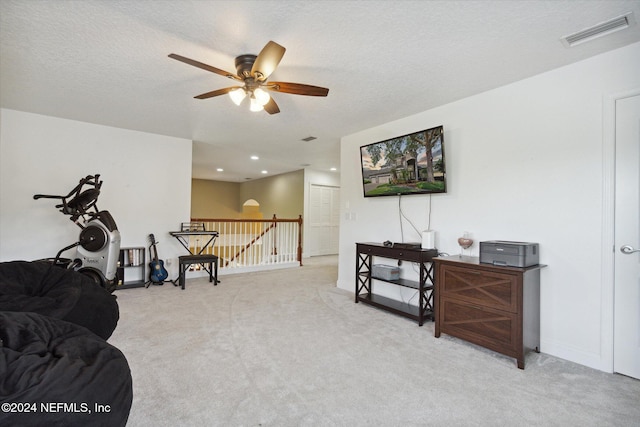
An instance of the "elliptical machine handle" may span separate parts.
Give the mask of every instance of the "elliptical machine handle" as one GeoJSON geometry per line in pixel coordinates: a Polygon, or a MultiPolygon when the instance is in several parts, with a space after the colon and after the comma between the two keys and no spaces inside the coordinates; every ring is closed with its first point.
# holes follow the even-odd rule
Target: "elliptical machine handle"
{"type": "Polygon", "coordinates": [[[75,195],[76,198],[81,192],[80,191],[84,185],[92,185],[95,190],[99,190],[102,184],[99,180],[100,174],[96,174],[94,175],[88,175],[80,180],[78,185],[75,186],[66,196],[56,195],[47,195],[37,194],[32,197],[36,200],[41,198],[58,199],[68,199],[75,195]]]}
{"type": "Polygon", "coordinates": [[[62,196],[46,195],[38,194],[37,194],[33,196],[34,201],[35,200],[37,200],[41,198],[56,199],[61,199],[64,197],[62,196]]]}

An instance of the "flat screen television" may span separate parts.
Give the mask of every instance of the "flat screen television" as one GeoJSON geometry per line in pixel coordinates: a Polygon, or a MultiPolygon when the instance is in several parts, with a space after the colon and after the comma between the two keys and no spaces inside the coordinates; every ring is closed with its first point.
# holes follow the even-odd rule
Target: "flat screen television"
{"type": "Polygon", "coordinates": [[[443,126],[440,126],[365,145],[360,148],[362,171],[362,177],[364,196],[369,197],[438,193],[446,193],[446,177],[443,126]]]}

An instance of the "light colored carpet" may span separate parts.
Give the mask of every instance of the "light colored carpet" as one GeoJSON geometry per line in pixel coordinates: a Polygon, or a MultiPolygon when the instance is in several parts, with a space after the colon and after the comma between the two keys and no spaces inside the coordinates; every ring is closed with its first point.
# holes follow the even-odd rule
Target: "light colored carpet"
{"type": "Polygon", "coordinates": [[[621,376],[608,374],[550,356],[532,353],[527,357],[525,370],[518,370],[514,360],[448,336],[435,339],[431,321],[420,328],[415,322],[353,301],[353,293],[336,288],[337,257],[308,258],[303,267],[266,272],[221,276],[222,283],[215,287],[205,279],[188,279],[184,292],[170,284],[117,291],[122,318],[110,342],[124,352],[133,372],[134,398],[128,426],[543,426],[640,426],[640,381],[621,376]]]}

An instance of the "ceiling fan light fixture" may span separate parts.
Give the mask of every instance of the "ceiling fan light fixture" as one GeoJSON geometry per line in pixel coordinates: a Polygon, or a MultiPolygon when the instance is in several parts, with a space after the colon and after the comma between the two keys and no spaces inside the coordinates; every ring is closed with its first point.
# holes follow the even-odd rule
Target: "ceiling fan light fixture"
{"type": "Polygon", "coordinates": [[[232,100],[238,107],[246,96],[246,92],[243,88],[239,88],[233,90],[229,92],[229,95],[232,100]]]}
{"type": "Polygon", "coordinates": [[[270,76],[278,66],[286,50],[284,47],[270,40],[258,55],[248,54],[240,55],[235,58],[236,74],[212,66],[186,57],[172,53],[168,56],[173,59],[209,72],[223,76],[239,82],[243,86],[233,86],[207,92],[194,97],[201,100],[220,96],[227,93],[234,103],[239,106],[244,102],[244,98],[250,98],[250,111],[266,111],[269,115],[278,114],[280,110],[276,102],[267,91],[272,91],[296,95],[313,96],[319,96],[326,97],[330,89],[306,84],[286,82],[266,82],[270,76]]]}
{"type": "Polygon", "coordinates": [[[251,96],[250,102],[250,111],[254,112],[258,112],[263,110],[264,108],[264,106],[257,100],[255,96],[251,96]]]}
{"type": "Polygon", "coordinates": [[[253,93],[253,94],[255,98],[262,106],[266,105],[269,101],[270,99],[270,95],[264,90],[260,88],[256,88],[253,93]]]}

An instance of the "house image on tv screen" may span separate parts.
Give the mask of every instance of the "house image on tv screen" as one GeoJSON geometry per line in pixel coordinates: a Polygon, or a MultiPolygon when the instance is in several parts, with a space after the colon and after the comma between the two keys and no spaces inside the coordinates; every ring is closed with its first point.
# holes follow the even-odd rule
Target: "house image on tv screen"
{"type": "Polygon", "coordinates": [[[409,194],[442,193],[446,192],[443,126],[425,130],[363,146],[360,148],[361,154],[364,197],[387,196],[409,194]]]}

